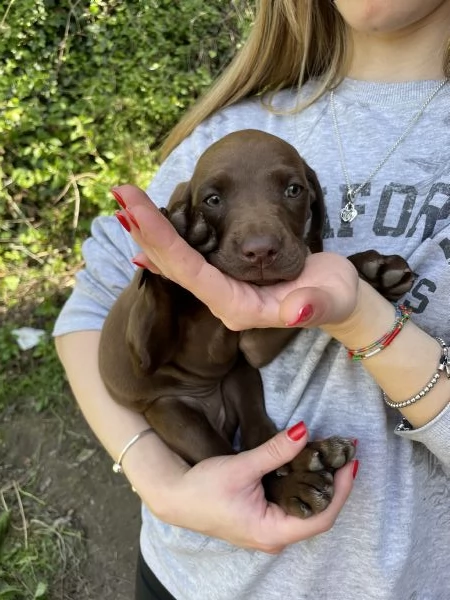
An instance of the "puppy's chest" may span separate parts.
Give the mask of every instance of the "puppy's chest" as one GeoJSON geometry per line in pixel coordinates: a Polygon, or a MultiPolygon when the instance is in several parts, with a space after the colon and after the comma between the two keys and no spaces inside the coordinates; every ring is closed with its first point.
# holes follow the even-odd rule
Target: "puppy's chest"
{"type": "Polygon", "coordinates": [[[180,315],[180,332],[179,347],[175,357],[175,362],[184,369],[195,372],[200,375],[204,373],[207,377],[214,376],[222,376],[229,370],[236,360],[238,353],[239,334],[226,328],[221,321],[212,315],[208,308],[200,303],[186,315],[180,315]]]}

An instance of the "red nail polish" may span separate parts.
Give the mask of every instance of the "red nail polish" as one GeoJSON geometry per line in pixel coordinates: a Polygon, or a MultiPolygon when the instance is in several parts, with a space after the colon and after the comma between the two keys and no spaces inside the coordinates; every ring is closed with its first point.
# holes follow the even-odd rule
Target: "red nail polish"
{"type": "Polygon", "coordinates": [[[125,208],[127,216],[133,224],[139,231],[140,229],[139,225],[136,219],[132,213],[126,209],[125,208]]]}
{"type": "Polygon", "coordinates": [[[288,429],[287,432],[288,437],[293,441],[298,441],[303,437],[306,435],[307,431],[306,427],[303,421],[301,421],[288,429]]]}
{"type": "Polygon", "coordinates": [[[125,216],[120,211],[116,211],[115,215],[123,227],[129,232],[131,231],[131,228],[125,216]]]}
{"type": "Polygon", "coordinates": [[[132,258],[134,259],[131,259],[131,262],[139,268],[146,269],[147,269],[146,265],[145,265],[136,259],[132,258]]]}
{"type": "Polygon", "coordinates": [[[355,479],[358,471],[359,465],[359,460],[354,460],[353,463],[353,468],[352,473],[353,479],[355,479]]]}
{"type": "Polygon", "coordinates": [[[311,317],[313,313],[313,309],[312,305],[309,304],[301,308],[295,321],[286,324],[289,326],[294,326],[306,321],[311,317]]]}
{"type": "Polygon", "coordinates": [[[357,440],[356,438],[352,440],[353,445],[356,447],[358,444],[358,438],[357,440]]]}
{"type": "Polygon", "coordinates": [[[116,200],[122,208],[126,209],[126,205],[125,202],[117,190],[113,189],[110,190],[116,200]]]}

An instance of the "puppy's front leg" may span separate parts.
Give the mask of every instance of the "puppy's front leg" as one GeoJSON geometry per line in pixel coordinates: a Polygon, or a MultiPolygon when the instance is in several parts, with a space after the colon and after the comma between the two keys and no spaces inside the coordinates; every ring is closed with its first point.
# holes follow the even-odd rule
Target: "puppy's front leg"
{"type": "Polygon", "coordinates": [[[267,328],[265,329],[254,329],[243,331],[240,336],[239,346],[249,363],[256,368],[260,368],[272,361],[295,336],[299,334],[299,329],[285,328],[267,328]]]}
{"type": "Polygon", "coordinates": [[[360,277],[366,281],[382,294],[386,298],[392,301],[396,301],[409,291],[412,287],[416,276],[413,272],[404,258],[398,255],[384,255],[375,250],[369,250],[348,256],[348,260],[356,267],[360,277]]]}
{"type": "Polygon", "coordinates": [[[202,412],[191,407],[178,398],[174,397],[160,397],[143,413],[149,424],[168,446],[190,464],[193,465],[205,459],[215,456],[235,454],[232,445],[213,428],[206,417],[202,412]]]}

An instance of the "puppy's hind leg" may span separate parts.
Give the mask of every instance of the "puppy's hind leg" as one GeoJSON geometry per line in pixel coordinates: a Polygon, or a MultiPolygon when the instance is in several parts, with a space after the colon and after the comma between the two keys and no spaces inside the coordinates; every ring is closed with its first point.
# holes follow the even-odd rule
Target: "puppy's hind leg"
{"type": "Polygon", "coordinates": [[[144,412],[147,421],[164,442],[175,452],[191,465],[195,464],[205,459],[215,456],[235,454],[232,445],[213,428],[204,413],[189,406],[180,399],[172,397],[161,397],[152,403],[151,407],[144,412]]]}
{"type": "Polygon", "coordinates": [[[258,370],[247,363],[242,355],[238,363],[227,377],[223,383],[222,389],[228,413],[236,413],[240,429],[241,444],[243,451],[254,448],[265,442],[277,433],[277,429],[268,416],[265,409],[262,381],[258,370]]]}

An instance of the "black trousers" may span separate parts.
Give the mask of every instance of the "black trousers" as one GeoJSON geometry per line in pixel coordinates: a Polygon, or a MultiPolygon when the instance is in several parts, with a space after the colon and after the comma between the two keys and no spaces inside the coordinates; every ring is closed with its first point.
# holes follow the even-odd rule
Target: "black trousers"
{"type": "Polygon", "coordinates": [[[139,553],[136,573],[135,594],[135,600],[176,600],[160,582],[149,568],[140,551],[139,553]]]}

